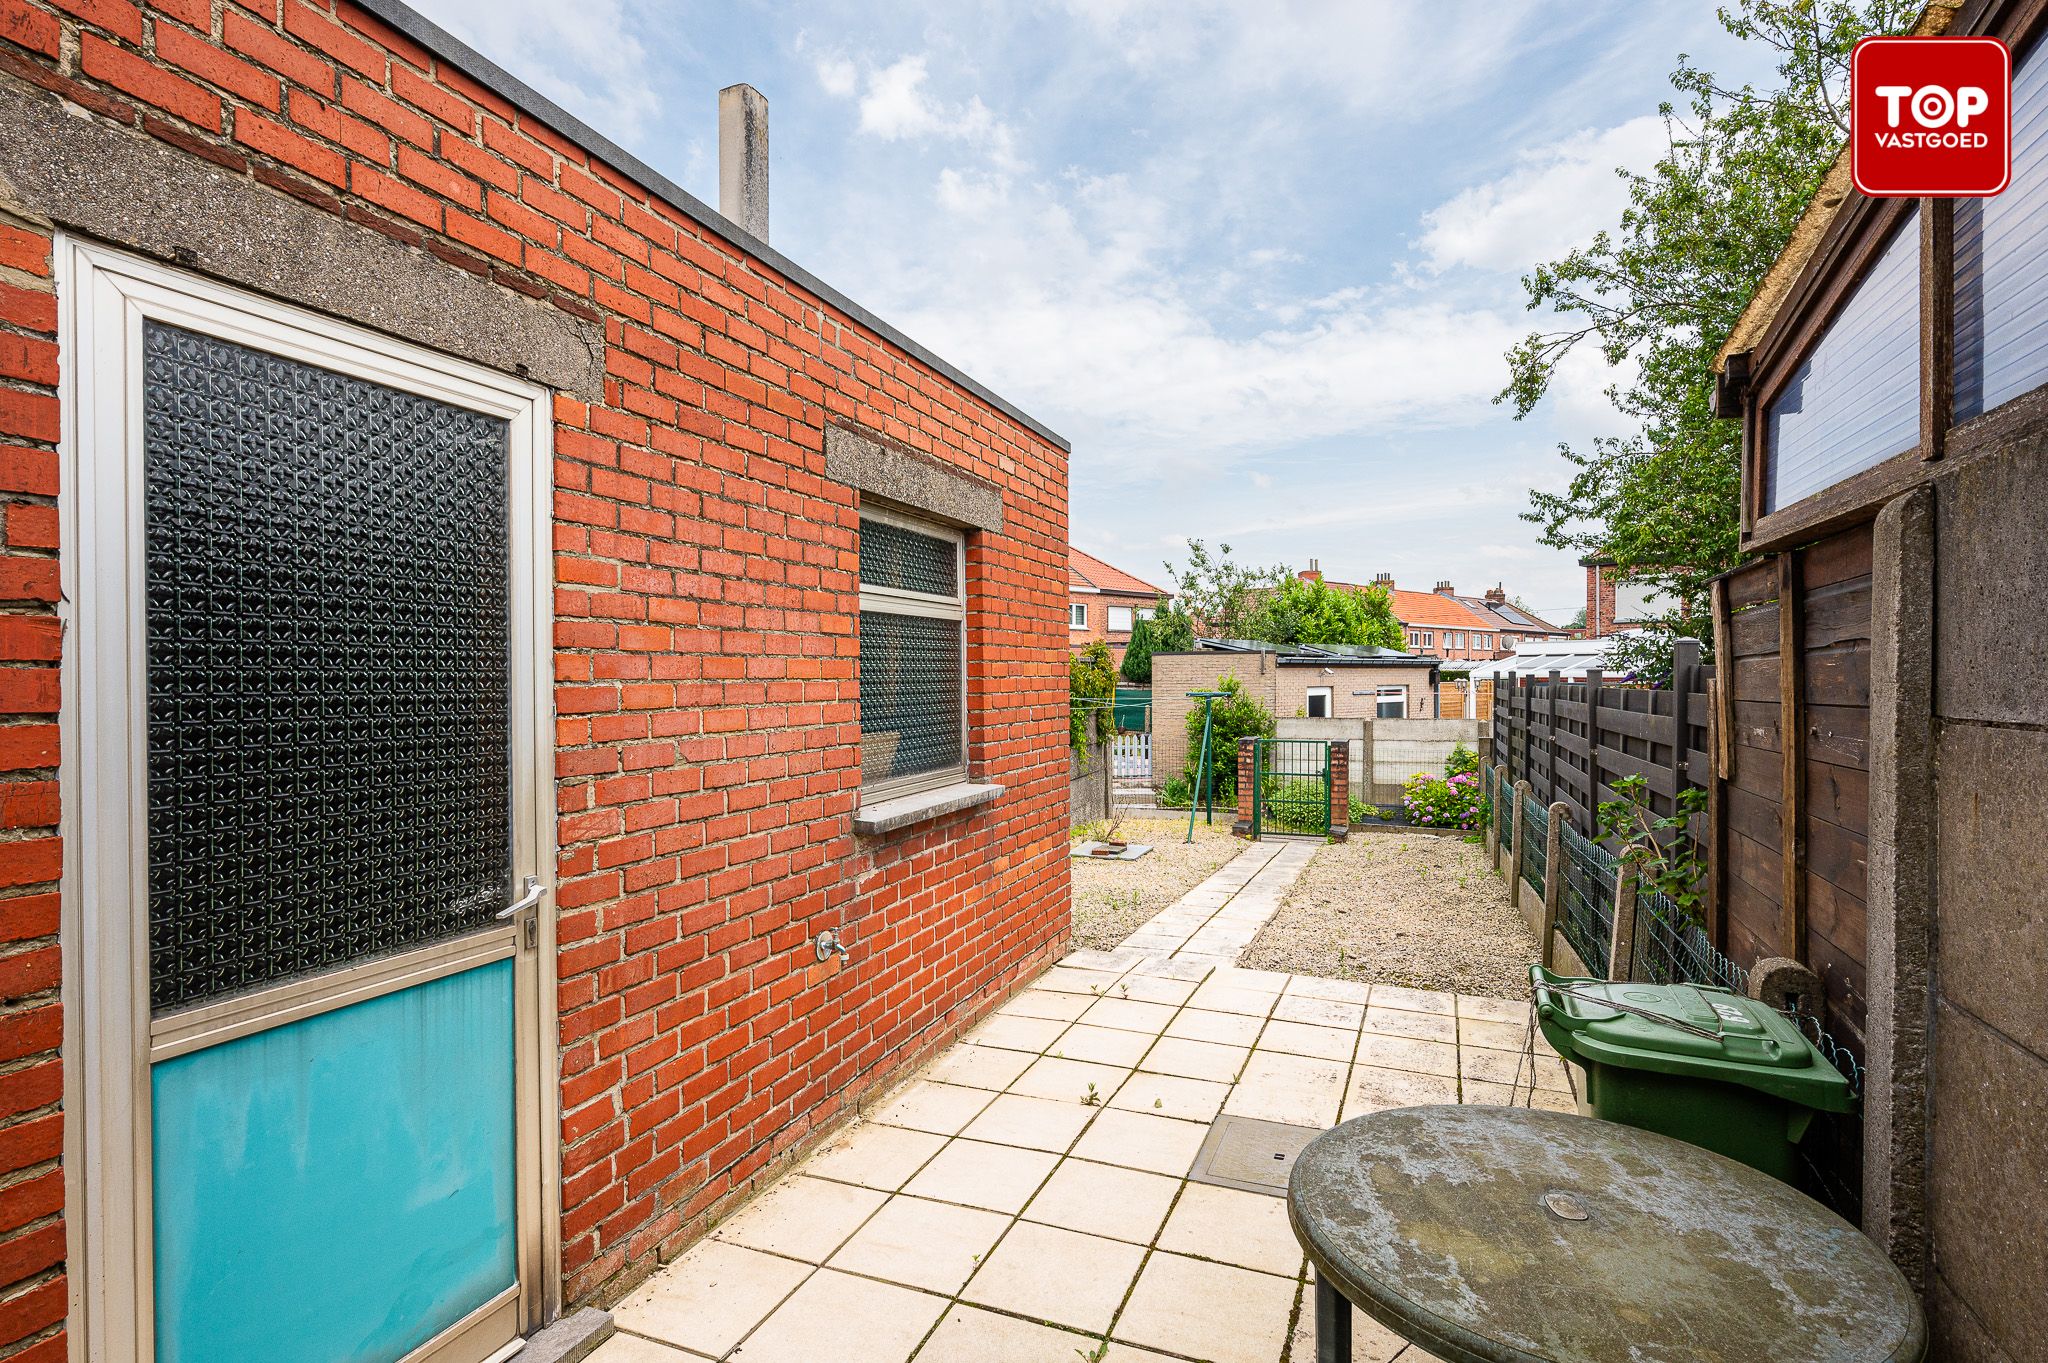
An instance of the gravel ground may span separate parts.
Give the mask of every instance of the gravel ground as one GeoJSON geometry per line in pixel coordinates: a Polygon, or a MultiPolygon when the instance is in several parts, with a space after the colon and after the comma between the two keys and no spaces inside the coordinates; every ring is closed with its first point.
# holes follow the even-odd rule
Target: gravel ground
{"type": "Polygon", "coordinates": [[[1483,846],[1451,837],[1354,828],[1349,842],[1322,847],[1290,890],[1279,911],[1247,949],[1241,966],[1506,998],[1523,997],[1528,990],[1527,967],[1537,956],[1536,939],[1507,901],[1505,883],[1488,869],[1483,846]]]}
{"type": "Polygon", "coordinates": [[[1181,842],[1188,831],[1185,813],[1178,819],[1125,819],[1120,834],[1126,841],[1152,844],[1153,852],[1133,862],[1071,860],[1075,946],[1109,950],[1117,946],[1136,928],[1185,894],[1250,844],[1230,836],[1228,823],[1220,818],[1212,827],[1196,819],[1193,844],[1181,842]]]}

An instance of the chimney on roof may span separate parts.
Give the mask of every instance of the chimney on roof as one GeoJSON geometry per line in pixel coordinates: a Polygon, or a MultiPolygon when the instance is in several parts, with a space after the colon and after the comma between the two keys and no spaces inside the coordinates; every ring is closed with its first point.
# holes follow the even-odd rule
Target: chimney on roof
{"type": "Polygon", "coordinates": [[[1374,581],[1374,585],[1390,591],[1395,589],[1395,579],[1390,573],[1382,572],[1377,575],[1374,581]]]}
{"type": "Polygon", "coordinates": [[[1493,588],[1487,589],[1484,594],[1484,600],[1490,605],[1505,605],[1507,601],[1507,596],[1504,590],[1504,584],[1498,584],[1493,588]]]}
{"type": "Polygon", "coordinates": [[[769,238],[768,102],[758,90],[745,83],[729,86],[719,91],[719,212],[764,244],[769,238]]]}
{"type": "Polygon", "coordinates": [[[1310,558],[1308,567],[1298,573],[1298,577],[1303,580],[1313,582],[1320,582],[1323,578],[1318,559],[1310,558]]]}
{"type": "Polygon", "coordinates": [[[1439,580],[1433,589],[1435,594],[1446,595],[1454,595],[1453,584],[1448,580],[1439,580]]]}

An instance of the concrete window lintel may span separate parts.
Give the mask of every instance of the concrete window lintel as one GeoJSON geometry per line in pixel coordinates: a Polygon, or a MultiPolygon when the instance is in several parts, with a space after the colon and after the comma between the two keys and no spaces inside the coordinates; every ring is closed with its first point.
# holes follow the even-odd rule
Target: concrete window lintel
{"type": "Polygon", "coordinates": [[[861,836],[878,836],[894,832],[909,826],[990,803],[1001,795],[1005,789],[1001,784],[963,781],[931,789],[861,804],[854,813],[854,832],[861,836]]]}
{"type": "Polygon", "coordinates": [[[825,429],[825,473],[828,478],[869,495],[956,526],[999,533],[1003,525],[1003,494],[1000,488],[941,461],[862,430],[834,424],[825,429]]]}

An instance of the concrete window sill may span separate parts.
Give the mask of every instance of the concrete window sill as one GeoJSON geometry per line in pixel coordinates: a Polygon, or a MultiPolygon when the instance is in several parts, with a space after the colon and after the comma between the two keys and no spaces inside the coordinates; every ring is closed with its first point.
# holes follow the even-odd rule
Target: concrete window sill
{"type": "Polygon", "coordinates": [[[910,826],[989,803],[1001,795],[1005,787],[992,783],[959,782],[932,789],[861,804],[854,813],[854,832],[861,836],[876,836],[891,833],[910,826]]]}

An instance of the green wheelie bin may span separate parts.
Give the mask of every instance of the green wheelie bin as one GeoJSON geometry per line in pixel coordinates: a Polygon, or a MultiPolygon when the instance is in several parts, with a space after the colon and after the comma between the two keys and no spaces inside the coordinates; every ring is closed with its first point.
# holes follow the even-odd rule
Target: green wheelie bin
{"type": "Polygon", "coordinates": [[[1852,1086],[1790,1019],[1766,1005],[1719,987],[1617,982],[1554,975],[1539,965],[1530,968],[1537,1018],[1545,1037],[1560,1054],[1585,1069],[1585,1099],[1592,1116],[1674,1137],[1715,1151],[1790,1183],[1798,1183],[1796,1147],[1817,1112],[1849,1112],[1856,1102],[1852,1086]]]}

